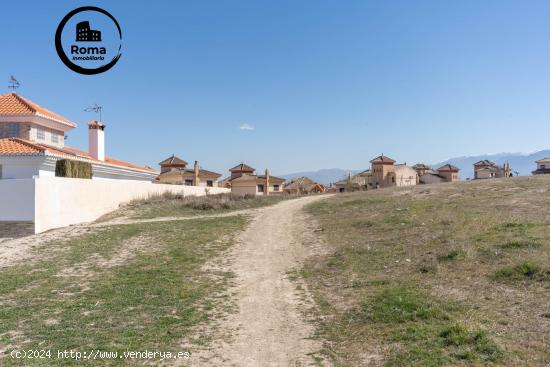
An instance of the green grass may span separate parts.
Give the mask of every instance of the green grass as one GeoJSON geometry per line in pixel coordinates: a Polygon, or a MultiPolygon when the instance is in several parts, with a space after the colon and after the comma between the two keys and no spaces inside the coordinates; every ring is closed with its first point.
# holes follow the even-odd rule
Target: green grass
{"type": "Polygon", "coordinates": [[[550,272],[550,189],[550,177],[502,179],[379,190],[337,195],[332,198],[310,205],[306,210],[318,223],[318,234],[327,248],[307,260],[300,273],[311,291],[318,306],[311,316],[317,320],[317,337],[326,341],[322,353],[338,366],[361,366],[367,362],[373,366],[511,365],[518,366],[547,365],[550,361],[547,345],[547,318],[550,295],[547,282],[550,272]]]}
{"type": "Polygon", "coordinates": [[[543,269],[539,266],[528,262],[526,262],[513,266],[509,266],[501,268],[497,270],[490,275],[491,278],[498,281],[550,281],[550,270],[546,269],[543,269]]]}
{"type": "MultiPolygon", "coordinates": [[[[230,273],[202,271],[201,267],[209,260],[219,255],[232,244],[231,236],[244,226],[244,218],[235,216],[215,219],[197,219],[188,221],[115,226],[63,242],[51,243],[41,248],[38,261],[13,266],[0,271],[0,345],[16,348],[84,351],[94,349],[109,351],[144,350],[181,351],[180,343],[185,338],[201,344],[208,340],[191,332],[198,324],[207,324],[232,304],[221,296],[233,277],[230,273]],[[124,260],[113,263],[118,256],[124,260]]],[[[101,366],[132,365],[131,360],[101,360],[101,366]]],[[[65,359],[50,361],[51,365],[80,365],[83,361],[65,359]]],[[[5,357],[0,362],[4,366],[20,365],[20,361],[5,357]]],[[[26,359],[25,366],[44,365],[44,361],[26,359]]]]}

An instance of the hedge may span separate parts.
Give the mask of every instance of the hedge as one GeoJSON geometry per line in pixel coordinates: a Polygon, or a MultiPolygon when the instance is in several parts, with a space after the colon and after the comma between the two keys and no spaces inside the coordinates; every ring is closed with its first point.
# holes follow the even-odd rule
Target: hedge
{"type": "Polygon", "coordinates": [[[56,162],[55,176],[59,177],[76,178],[88,179],[92,179],[92,167],[91,163],[71,160],[65,159],[61,159],[56,162]]]}

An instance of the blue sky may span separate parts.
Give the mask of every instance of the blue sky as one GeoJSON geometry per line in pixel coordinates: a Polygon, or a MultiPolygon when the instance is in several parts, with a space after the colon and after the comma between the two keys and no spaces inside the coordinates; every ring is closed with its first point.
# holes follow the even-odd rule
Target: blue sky
{"type": "Polygon", "coordinates": [[[261,171],[266,167],[279,174],[323,168],[367,168],[372,157],[382,152],[401,162],[436,162],[455,156],[500,152],[528,152],[550,148],[550,1],[293,1],[229,1],[86,2],[72,1],[1,1],[0,38],[3,50],[0,59],[0,90],[6,93],[8,76],[14,74],[21,82],[20,94],[80,124],[66,144],[87,148],[86,122],[94,116],[83,109],[95,103],[102,105],[106,132],[107,155],[152,166],[173,153],[188,161],[198,160],[203,167],[226,174],[227,169],[243,160],[261,171]],[[122,57],[114,68],[100,75],[86,76],[74,73],[61,63],[54,48],[54,32],[63,15],[80,5],[98,5],[116,16],[123,33],[122,57]],[[240,130],[245,123],[255,130],[240,130]]]}

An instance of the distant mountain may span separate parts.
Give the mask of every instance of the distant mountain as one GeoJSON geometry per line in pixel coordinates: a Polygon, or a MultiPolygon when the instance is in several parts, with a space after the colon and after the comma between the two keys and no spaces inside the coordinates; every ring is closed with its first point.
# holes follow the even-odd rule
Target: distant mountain
{"type": "Polygon", "coordinates": [[[458,167],[460,170],[460,175],[461,179],[473,178],[473,164],[478,161],[487,159],[501,165],[507,162],[509,162],[513,173],[518,172],[521,176],[531,175],[531,172],[536,169],[535,161],[546,157],[550,157],[550,150],[542,150],[531,154],[513,153],[503,153],[483,155],[462,157],[453,158],[432,165],[433,168],[437,168],[448,163],[458,167]]]}
{"type": "Polygon", "coordinates": [[[356,170],[350,170],[335,168],[331,169],[323,169],[315,171],[293,173],[284,175],[279,175],[280,177],[290,181],[294,178],[305,176],[319,183],[327,185],[343,179],[345,177],[350,173],[354,174],[360,171],[356,170]]]}
{"type": "MultiPolygon", "coordinates": [[[[445,161],[437,163],[431,165],[434,169],[448,163],[460,168],[460,175],[461,179],[473,178],[473,164],[478,161],[487,159],[500,165],[509,162],[513,172],[518,172],[521,176],[531,175],[531,172],[536,169],[535,161],[546,157],[550,157],[550,150],[542,150],[531,154],[513,153],[503,153],[451,158],[445,161]]],[[[362,170],[349,170],[337,168],[331,169],[323,169],[315,171],[292,173],[279,176],[288,180],[299,177],[306,176],[317,182],[328,185],[342,179],[347,176],[350,171],[353,174],[360,172],[362,170]]]]}

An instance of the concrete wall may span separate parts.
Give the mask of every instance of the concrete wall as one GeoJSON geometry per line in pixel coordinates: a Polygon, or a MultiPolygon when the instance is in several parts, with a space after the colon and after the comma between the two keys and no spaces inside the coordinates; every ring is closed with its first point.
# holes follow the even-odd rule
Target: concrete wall
{"type": "Polygon", "coordinates": [[[23,221],[31,221],[35,224],[34,229],[36,233],[73,224],[92,221],[109,212],[117,209],[119,205],[134,199],[145,198],[151,195],[160,194],[168,191],[177,194],[202,196],[206,194],[206,189],[212,194],[227,193],[231,190],[216,187],[210,188],[155,184],[137,181],[113,180],[92,180],[51,177],[42,177],[33,179],[7,180],[0,180],[0,221],[6,222],[23,221]]]}

